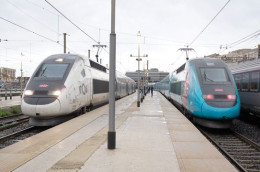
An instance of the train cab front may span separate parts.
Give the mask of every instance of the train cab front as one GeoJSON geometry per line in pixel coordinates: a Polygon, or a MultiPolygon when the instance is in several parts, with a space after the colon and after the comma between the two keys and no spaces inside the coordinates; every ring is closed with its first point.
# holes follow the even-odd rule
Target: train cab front
{"type": "Polygon", "coordinates": [[[240,112],[240,99],[233,80],[232,75],[225,65],[218,64],[218,63],[214,64],[213,62],[209,62],[209,64],[198,68],[197,73],[198,71],[200,83],[202,95],[200,99],[202,103],[201,106],[201,114],[197,118],[195,117],[194,121],[201,125],[212,128],[230,128],[233,119],[238,117],[240,112]]]}
{"type": "MultiPolygon", "coordinates": [[[[70,67],[70,63],[65,63],[57,58],[53,58],[44,61],[38,68],[35,72],[27,85],[25,90],[23,96],[21,107],[23,113],[31,117],[30,122],[32,118],[33,119],[45,119],[52,118],[56,116],[61,115],[62,111],[61,110],[61,104],[64,97],[64,93],[66,89],[64,83],[70,67]]],[[[31,124],[34,125],[36,124],[31,124]]]]}

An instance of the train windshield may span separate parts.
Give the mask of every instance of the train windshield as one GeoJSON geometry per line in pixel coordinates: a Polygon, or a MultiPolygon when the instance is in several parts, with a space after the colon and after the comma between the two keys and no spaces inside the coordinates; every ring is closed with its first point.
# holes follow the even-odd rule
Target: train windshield
{"type": "Polygon", "coordinates": [[[206,82],[228,82],[229,80],[229,78],[228,78],[226,70],[223,68],[201,68],[200,70],[202,78],[203,81],[206,82]]]}
{"type": "Polygon", "coordinates": [[[35,77],[50,78],[63,78],[63,77],[65,73],[67,68],[68,68],[68,64],[55,64],[51,63],[53,64],[43,64],[36,74],[35,77]]]}

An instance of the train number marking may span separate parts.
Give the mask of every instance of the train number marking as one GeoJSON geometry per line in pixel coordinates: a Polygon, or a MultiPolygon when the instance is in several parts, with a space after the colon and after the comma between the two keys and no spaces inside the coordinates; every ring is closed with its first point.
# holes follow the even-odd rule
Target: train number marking
{"type": "Polygon", "coordinates": [[[80,95],[82,93],[84,96],[87,92],[87,86],[84,84],[83,84],[79,86],[80,95]]]}

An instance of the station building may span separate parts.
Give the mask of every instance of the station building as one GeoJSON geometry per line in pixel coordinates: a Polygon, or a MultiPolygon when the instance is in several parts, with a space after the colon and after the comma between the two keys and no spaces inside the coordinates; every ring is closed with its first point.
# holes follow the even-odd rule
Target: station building
{"type": "MultiPolygon", "coordinates": [[[[140,81],[145,80],[147,79],[149,83],[153,83],[161,81],[161,80],[169,74],[169,72],[166,72],[160,71],[156,68],[152,68],[147,71],[149,72],[142,70],[140,72],[140,81]]],[[[126,72],[126,76],[131,78],[136,82],[138,82],[138,70],[134,72],[126,72]]]]}

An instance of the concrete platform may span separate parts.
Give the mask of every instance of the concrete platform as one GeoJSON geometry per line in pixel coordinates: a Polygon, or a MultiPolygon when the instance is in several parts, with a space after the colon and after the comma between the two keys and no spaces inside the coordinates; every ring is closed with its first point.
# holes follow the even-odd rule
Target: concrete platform
{"type": "Polygon", "coordinates": [[[187,172],[192,171],[196,172],[207,171],[237,171],[209,141],[172,105],[159,93],[155,92],[153,98],[148,94],[145,99],[140,108],[136,108],[136,95],[131,95],[116,102],[116,113],[117,143],[115,150],[107,150],[108,105],[102,107],[71,120],[6,148],[0,150],[0,171],[84,171],[112,171],[150,171],[182,171],[187,172]]]}
{"type": "Polygon", "coordinates": [[[9,96],[6,101],[5,98],[6,97],[0,97],[0,109],[2,109],[15,106],[20,106],[21,104],[21,97],[19,96],[13,96],[11,100],[9,96]]]}

